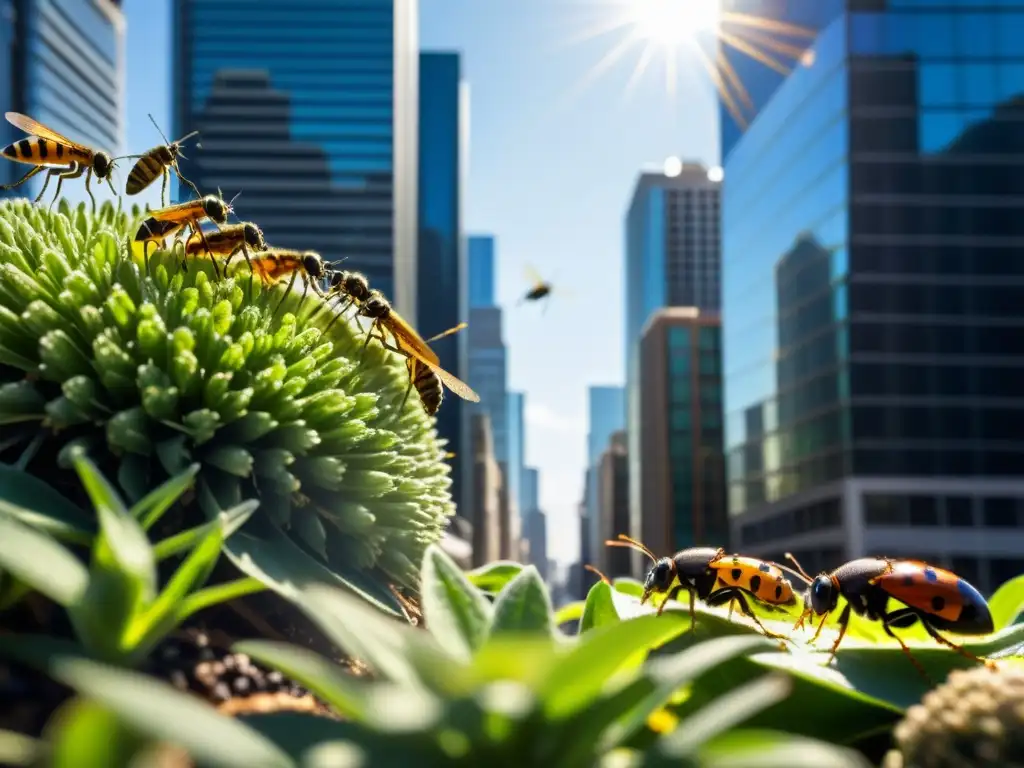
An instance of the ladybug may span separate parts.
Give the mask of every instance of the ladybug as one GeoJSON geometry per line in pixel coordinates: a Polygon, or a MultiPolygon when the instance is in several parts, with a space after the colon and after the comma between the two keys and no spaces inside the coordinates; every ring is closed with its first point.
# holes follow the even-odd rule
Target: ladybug
{"type": "Polygon", "coordinates": [[[621,534],[617,541],[607,540],[605,545],[634,548],[645,554],[654,562],[645,579],[641,605],[655,593],[668,593],[657,612],[660,616],[670,600],[675,600],[680,590],[688,593],[691,622],[695,623],[694,601],[698,597],[710,606],[738,603],[742,612],[750,618],[765,635],[776,638],[782,637],[764,627],[750,609],[746,596],[765,603],[777,605],[795,604],[797,598],[790,583],[779,567],[753,558],[736,555],[727,556],[722,548],[694,547],[681,550],[671,557],[658,558],[643,544],[621,534]]]}
{"type": "Polygon", "coordinates": [[[811,641],[817,640],[829,614],[835,610],[841,595],[847,602],[838,618],[839,634],[832,646],[829,664],[833,660],[847,629],[851,613],[881,622],[885,633],[899,642],[903,652],[923,676],[928,677],[901,638],[892,632],[892,628],[906,628],[918,620],[934,640],[977,662],[994,668],[994,662],[977,657],[939,633],[940,629],[963,635],[985,635],[994,631],[994,623],[987,603],[975,587],[954,573],[921,561],[873,557],[860,558],[849,562],[829,573],[824,572],[812,581],[791,553],[786,554],[810,584],[804,596],[804,611],[795,628],[800,627],[811,614],[823,617],[811,641]],[[889,612],[887,605],[891,597],[906,606],[889,612]]]}

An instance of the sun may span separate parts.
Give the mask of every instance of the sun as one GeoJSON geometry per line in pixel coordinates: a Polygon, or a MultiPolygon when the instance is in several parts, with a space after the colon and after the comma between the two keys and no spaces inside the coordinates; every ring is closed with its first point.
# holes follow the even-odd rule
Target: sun
{"type": "Polygon", "coordinates": [[[630,13],[632,17],[636,36],[669,47],[675,47],[691,41],[701,33],[712,33],[717,29],[720,18],[720,0],[632,0],[630,13]]]}

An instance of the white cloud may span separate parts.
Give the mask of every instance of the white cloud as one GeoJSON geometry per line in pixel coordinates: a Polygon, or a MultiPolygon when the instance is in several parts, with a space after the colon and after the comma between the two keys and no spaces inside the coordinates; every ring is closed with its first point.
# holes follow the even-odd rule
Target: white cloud
{"type": "Polygon", "coordinates": [[[585,429],[581,421],[560,414],[544,405],[528,402],[526,407],[525,418],[528,426],[545,431],[563,433],[584,433],[585,429]]]}

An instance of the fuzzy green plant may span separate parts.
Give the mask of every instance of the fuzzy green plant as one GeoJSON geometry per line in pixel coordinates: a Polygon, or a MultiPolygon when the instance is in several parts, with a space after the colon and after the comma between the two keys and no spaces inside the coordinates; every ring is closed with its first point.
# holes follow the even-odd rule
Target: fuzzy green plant
{"type": "Polygon", "coordinates": [[[308,581],[340,581],[394,610],[388,585],[416,589],[419,563],[427,546],[439,540],[453,507],[443,445],[415,396],[398,412],[408,381],[403,359],[372,342],[363,352],[363,338],[353,322],[335,322],[314,293],[255,283],[250,294],[250,272],[240,257],[229,278],[218,280],[209,259],[190,261],[184,270],[177,255],[164,250],[149,254],[147,274],[141,251],[128,245],[141,217],[137,208],[127,215],[107,202],[95,215],[62,201],[56,210],[8,200],[0,206],[0,456],[57,486],[75,480],[66,458],[69,445],[81,445],[108,476],[115,477],[130,504],[195,462],[199,467],[194,505],[208,519],[247,500],[258,499],[259,509],[244,529],[224,544],[234,564],[285,593],[308,581]]]}

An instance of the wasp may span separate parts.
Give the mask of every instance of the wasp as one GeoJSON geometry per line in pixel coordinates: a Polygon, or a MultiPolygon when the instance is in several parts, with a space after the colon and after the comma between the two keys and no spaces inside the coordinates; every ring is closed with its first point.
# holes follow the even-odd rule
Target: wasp
{"type": "Polygon", "coordinates": [[[142,155],[131,155],[130,158],[139,158],[128,174],[125,191],[130,196],[138,194],[150,186],[158,177],[162,177],[161,202],[166,205],[170,171],[174,172],[182,182],[188,185],[194,191],[197,198],[202,197],[197,187],[180,173],[178,166],[179,158],[186,158],[182,151],[182,144],[192,137],[198,135],[199,131],[194,131],[173,142],[169,142],[151,115],[147,115],[166,144],[154,147],[142,155]]]}
{"type": "Polygon", "coordinates": [[[636,549],[651,559],[653,564],[645,578],[641,604],[645,603],[653,594],[668,594],[656,613],[660,616],[670,600],[675,600],[680,590],[688,593],[691,622],[695,623],[694,598],[699,598],[710,606],[729,604],[731,610],[734,602],[768,638],[786,639],[781,635],[768,630],[753,613],[747,601],[747,597],[767,605],[778,606],[794,605],[798,599],[790,583],[779,566],[755,558],[726,554],[722,548],[694,547],[683,549],[671,557],[658,558],[642,543],[620,534],[617,540],[607,540],[606,545],[636,549]]]}
{"type": "Polygon", "coordinates": [[[315,317],[322,308],[330,305],[332,301],[336,304],[342,300],[347,299],[340,311],[336,313],[324,330],[324,334],[341,318],[353,304],[361,304],[370,298],[371,292],[368,280],[361,272],[335,270],[331,269],[328,276],[329,282],[327,291],[328,301],[318,306],[308,319],[315,317]]]}
{"type": "Polygon", "coordinates": [[[219,278],[218,259],[223,259],[225,274],[232,258],[238,253],[242,253],[250,267],[251,273],[255,271],[256,267],[249,254],[249,249],[259,252],[267,251],[267,246],[260,228],[249,221],[238,224],[228,225],[207,233],[200,232],[200,238],[190,236],[184,245],[185,257],[197,257],[203,254],[208,255],[213,263],[215,273],[219,278]]]}
{"type": "Polygon", "coordinates": [[[98,181],[105,181],[116,195],[110,178],[116,164],[109,154],[82,145],[67,138],[26,115],[15,112],[6,112],[5,116],[8,122],[30,135],[3,148],[0,153],[10,160],[35,166],[19,180],[9,185],[0,185],[0,189],[7,190],[16,188],[43,171],[47,173],[43,186],[34,202],[42,199],[51,178],[57,177],[57,186],[54,201],[58,198],[64,180],[78,178],[85,174],[85,187],[95,211],[96,202],[90,186],[91,177],[95,176],[98,181]]]}
{"type": "MultiPolygon", "coordinates": [[[[410,389],[415,379],[415,368],[422,365],[434,373],[447,388],[460,397],[471,402],[480,402],[480,397],[468,385],[441,368],[439,359],[436,354],[412,327],[392,308],[390,304],[379,291],[371,290],[367,299],[360,304],[357,316],[371,319],[371,326],[367,334],[364,350],[371,338],[375,338],[386,348],[409,358],[414,358],[415,362],[409,369],[413,378],[410,382],[410,389]],[[395,342],[388,342],[388,334],[395,342]]],[[[458,326],[440,335],[456,332],[465,326],[458,326]]]]}
{"type": "Polygon", "coordinates": [[[840,595],[847,603],[838,617],[839,633],[832,646],[828,662],[831,663],[844,636],[852,613],[881,623],[885,633],[896,640],[904,653],[922,676],[928,679],[928,675],[900,637],[893,633],[892,628],[906,628],[918,620],[932,639],[975,661],[994,667],[994,662],[979,658],[939,633],[941,629],[964,635],[984,635],[994,631],[994,624],[988,604],[976,588],[954,573],[921,561],[872,557],[860,558],[849,562],[830,572],[823,572],[812,581],[792,554],[786,554],[810,585],[804,596],[805,607],[796,628],[812,615],[823,616],[811,641],[816,642],[828,617],[837,607],[840,595]],[[890,597],[902,603],[904,607],[888,611],[890,597]]]}
{"type": "Polygon", "coordinates": [[[233,209],[231,203],[227,203],[219,196],[210,195],[159,209],[148,211],[149,215],[141,224],[133,240],[143,244],[148,273],[148,245],[153,242],[163,243],[167,237],[176,236],[183,232],[187,226],[190,230],[189,237],[198,236],[207,250],[213,252],[199,223],[207,219],[219,227],[225,224],[233,209]]]}
{"type": "MultiPolygon", "coordinates": [[[[410,382],[398,411],[401,413],[413,387],[417,390],[426,413],[430,416],[435,415],[443,402],[444,392],[441,376],[433,369],[418,360],[413,356],[406,356],[406,363],[410,382]]],[[[427,344],[439,339],[455,333],[465,328],[467,323],[460,324],[444,332],[425,340],[427,344]]]]}
{"type": "Polygon", "coordinates": [[[300,275],[304,277],[304,291],[299,306],[304,302],[309,288],[313,287],[314,292],[323,297],[323,294],[317,282],[328,274],[324,262],[318,253],[311,251],[301,251],[286,249],[273,248],[267,250],[250,262],[254,273],[260,276],[264,283],[271,284],[278,282],[283,276],[290,274],[291,278],[285,291],[275,308],[272,317],[278,312],[285,298],[300,275]]]}
{"type": "Polygon", "coordinates": [[[554,291],[554,286],[548,281],[544,279],[531,267],[526,266],[527,279],[531,282],[532,286],[522,298],[518,301],[518,306],[525,302],[533,302],[545,300],[544,307],[544,311],[546,314],[547,304],[546,298],[554,291]]]}

